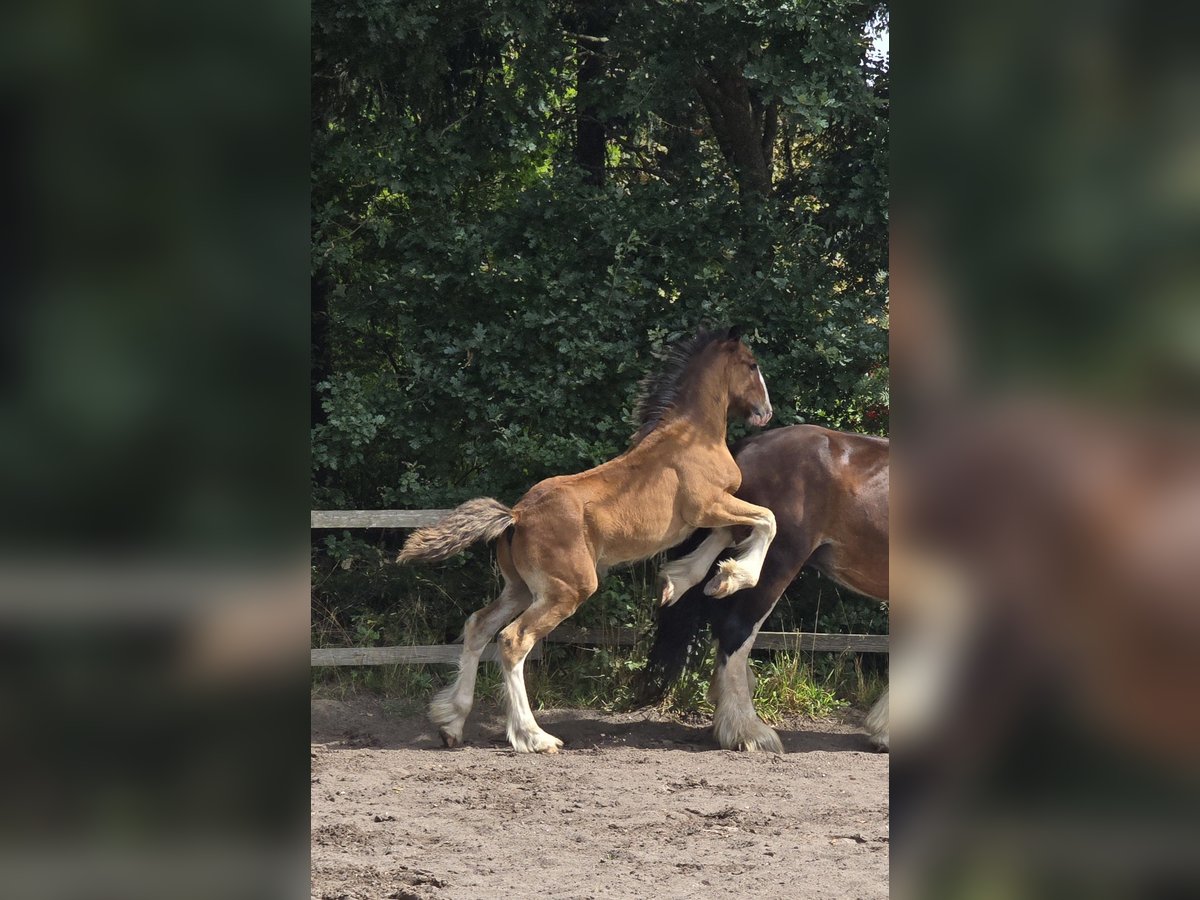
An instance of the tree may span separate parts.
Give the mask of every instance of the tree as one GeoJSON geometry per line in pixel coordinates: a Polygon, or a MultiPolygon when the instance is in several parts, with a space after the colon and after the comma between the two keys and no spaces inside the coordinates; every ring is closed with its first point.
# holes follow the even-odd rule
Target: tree
{"type": "MultiPolygon", "coordinates": [[[[779,419],[879,431],[887,401],[887,72],[868,62],[865,26],[883,7],[830,0],[800,4],[747,0],[694,4],[584,0],[531,4],[507,0],[316,0],[313,11],[314,506],[440,508],[483,493],[512,501],[539,478],[594,466],[625,448],[636,382],[654,362],[651,350],[702,323],[738,322],[746,328],[769,380],[779,419]]],[[[480,591],[487,572],[472,570],[480,591]]]]}

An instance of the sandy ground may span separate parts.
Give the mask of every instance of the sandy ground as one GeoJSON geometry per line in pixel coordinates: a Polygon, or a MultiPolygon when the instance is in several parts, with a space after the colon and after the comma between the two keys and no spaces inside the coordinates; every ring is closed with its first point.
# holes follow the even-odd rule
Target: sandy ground
{"type": "Polygon", "coordinates": [[[793,721],[779,729],[787,754],[744,754],[718,750],[706,727],[687,725],[649,712],[610,716],[586,710],[539,710],[539,723],[566,742],[563,752],[551,756],[516,754],[503,742],[501,717],[495,708],[476,708],[466,730],[469,745],[447,752],[421,716],[402,715],[374,697],[348,700],[313,699],[312,710],[312,896],[323,900],[393,898],[508,898],[717,897],[826,898],[885,897],[888,891],[888,756],[872,752],[854,723],[793,721]]]}

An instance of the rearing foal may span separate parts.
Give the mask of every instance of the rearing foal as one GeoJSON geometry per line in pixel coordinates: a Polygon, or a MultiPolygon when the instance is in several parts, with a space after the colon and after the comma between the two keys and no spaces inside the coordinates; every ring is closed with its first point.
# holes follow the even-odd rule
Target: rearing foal
{"type": "Polygon", "coordinates": [[[728,417],[739,414],[758,427],[766,425],[772,414],[768,393],[757,363],[735,328],[725,332],[702,332],[676,346],[663,373],[645,380],[637,409],[639,428],[626,453],[593,469],[539,482],[511,509],[489,497],[464,502],[436,525],[414,531],[398,556],[398,562],[443,560],[477,541],[498,539],[495,553],[506,584],[498,599],[469,616],[464,631],[464,643],[457,679],[433,699],[429,713],[447,747],[458,745],[472,704],[479,656],[497,629],[513,620],[500,633],[499,646],[507,699],[507,738],[521,752],[556,752],[563,742],[542,730],[533,717],[525,689],[523,663],[532,646],[572,614],[597,589],[599,577],[612,566],[648,558],[686,539],[696,529],[738,525],[751,526],[751,534],[708,584],[708,591],[719,598],[756,583],[776,526],[772,512],[734,497],[742,476],[725,443],[728,417]]]}

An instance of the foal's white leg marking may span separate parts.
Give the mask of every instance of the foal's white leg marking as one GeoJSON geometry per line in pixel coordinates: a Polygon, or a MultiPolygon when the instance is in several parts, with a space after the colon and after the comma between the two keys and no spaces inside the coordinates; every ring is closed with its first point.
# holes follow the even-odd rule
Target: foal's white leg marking
{"type": "Polygon", "coordinates": [[[556,753],[562,745],[562,740],[542,730],[534,718],[527,696],[523,671],[524,656],[509,669],[505,664],[504,679],[507,695],[507,735],[511,745],[519,752],[535,752],[556,753]]]}
{"type": "Polygon", "coordinates": [[[704,592],[713,597],[723,598],[743,589],[756,586],[769,547],[776,533],[776,522],[774,514],[769,510],[764,509],[764,513],[756,519],[751,536],[739,547],[739,551],[733,558],[725,560],[718,564],[718,572],[705,587],[704,592]]]}
{"type": "MultiPolygon", "coordinates": [[[[502,647],[501,655],[507,714],[507,737],[512,747],[519,752],[538,752],[555,753],[563,745],[561,740],[543,731],[535,720],[529,703],[524,676],[524,662],[532,646],[523,653],[519,659],[512,660],[504,645],[510,637],[515,640],[520,639],[516,633],[510,636],[507,629],[501,635],[499,641],[502,647]]],[[[537,580],[529,583],[532,593],[534,606],[545,602],[547,587],[540,572],[536,574],[537,580]]]]}
{"type": "Polygon", "coordinates": [[[462,742],[463,727],[472,707],[477,671],[482,651],[497,631],[530,603],[530,597],[526,590],[515,591],[506,586],[495,606],[481,617],[482,610],[473,613],[468,619],[464,629],[464,643],[456,680],[437,694],[430,703],[429,718],[436,725],[446,746],[453,747],[462,742]]]}
{"type": "Polygon", "coordinates": [[[885,751],[890,750],[889,735],[889,696],[887,689],[869,712],[864,722],[871,742],[877,749],[885,751]]]}
{"type": "Polygon", "coordinates": [[[722,748],[731,750],[760,751],[783,753],[783,747],[777,734],[758,717],[753,705],[754,677],[748,666],[749,654],[764,617],[756,624],[744,643],[722,663],[718,663],[710,690],[710,699],[715,703],[714,735],[722,748]]]}
{"type": "Polygon", "coordinates": [[[671,605],[690,589],[702,580],[721,551],[730,545],[732,538],[731,528],[718,528],[713,530],[697,548],[688,555],[670,562],[661,569],[658,577],[662,586],[661,605],[671,605]]]}

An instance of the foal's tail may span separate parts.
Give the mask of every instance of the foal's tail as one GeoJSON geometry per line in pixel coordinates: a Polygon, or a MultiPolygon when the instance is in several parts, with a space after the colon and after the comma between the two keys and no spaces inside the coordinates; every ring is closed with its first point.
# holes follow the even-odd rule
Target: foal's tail
{"type": "Polygon", "coordinates": [[[396,560],[399,564],[414,561],[437,561],[444,560],[480,540],[489,541],[494,540],[516,521],[516,515],[510,508],[491,498],[477,498],[466,502],[454,509],[437,524],[416,530],[406,541],[396,560]]]}

